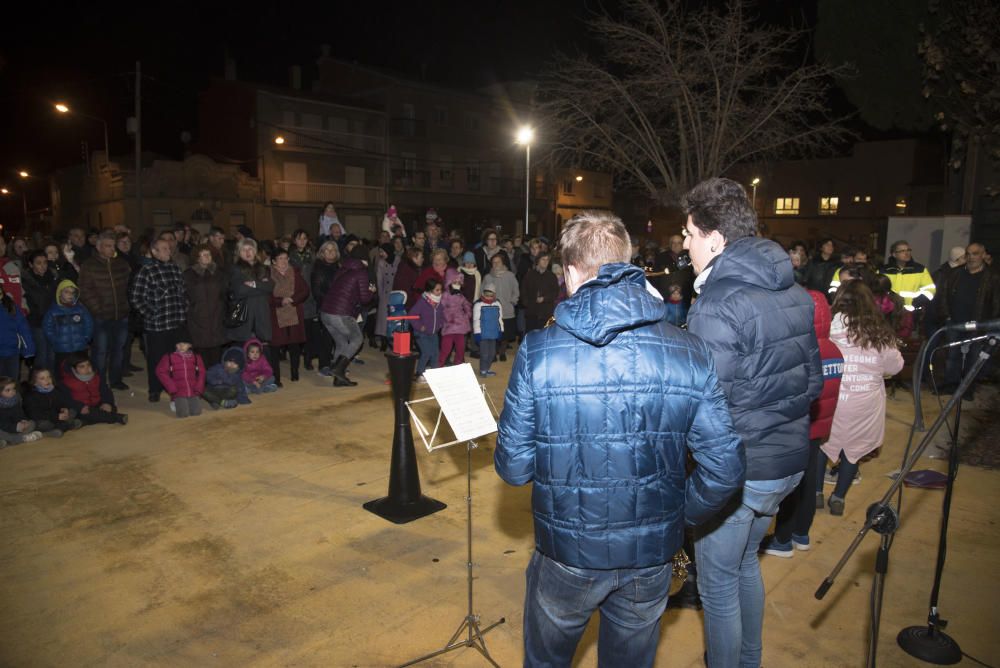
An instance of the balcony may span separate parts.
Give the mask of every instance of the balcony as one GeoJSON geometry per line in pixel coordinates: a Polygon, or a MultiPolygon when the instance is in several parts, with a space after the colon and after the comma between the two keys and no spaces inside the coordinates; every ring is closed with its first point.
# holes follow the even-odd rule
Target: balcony
{"type": "Polygon", "coordinates": [[[421,120],[405,118],[392,118],[390,121],[390,135],[398,137],[425,138],[427,133],[425,121],[421,120]]]}
{"type": "Polygon", "coordinates": [[[391,182],[394,187],[403,188],[410,188],[429,189],[431,186],[431,170],[417,170],[393,169],[391,172],[391,182]]]}
{"type": "Polygon", "coordinates": [[[341,184],[308,182],[286,181],[281,180],[271,184],[269,199],[291,202],[316,203],[331,201],[341,204],[380,205],[384,204],[383,191],[382,186],[364,186],[341,184]]]}

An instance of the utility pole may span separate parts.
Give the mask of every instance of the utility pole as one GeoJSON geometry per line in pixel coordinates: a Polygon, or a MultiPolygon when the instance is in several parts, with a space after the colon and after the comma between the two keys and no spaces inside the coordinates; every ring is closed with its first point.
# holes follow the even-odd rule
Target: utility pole
{"type": "Polygon", "coordinates": [[[143,208],[142,203],[141,152],[141,65],[140,61],[136,61],[135,84],[135,176],[136,198],[136,233],[141,235],[143,218],[142,211],[143,208]]]}

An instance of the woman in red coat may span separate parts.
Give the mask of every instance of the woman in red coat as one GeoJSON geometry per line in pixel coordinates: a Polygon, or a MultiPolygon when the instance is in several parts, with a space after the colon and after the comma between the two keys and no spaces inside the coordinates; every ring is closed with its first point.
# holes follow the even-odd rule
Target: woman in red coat
{"type": "Polygon", "coordinates": [[[424,259],[424,254],[422,249],[415,247],[409,247],[405,255],[399,264],[393,282],[392,291],[401,290],[407,292],[407,300],[406,305],[407,311],[420,297],[422,292],[415,288],[424,259]]]}
{"type": "Polygon", "coordinates": [[[288,251],[279,248],[273,257],[270,269],[271,279],[275,286],[270,302],[272,337],[268,350],[276,384],[282,386],[280,379],[279,349],[283,348],[287,349],[292,381],[299,381],[299,365],[303,345],[306,340],[305,320],[303,313],[303,304],[309,296],[309,288],[299,270],[290,264],[288,251]]]}

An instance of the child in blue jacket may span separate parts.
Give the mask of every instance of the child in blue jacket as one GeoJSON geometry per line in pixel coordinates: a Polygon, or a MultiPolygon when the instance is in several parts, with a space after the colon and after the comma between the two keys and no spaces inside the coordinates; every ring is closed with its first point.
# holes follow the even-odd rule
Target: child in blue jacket
{"type": "Polygon", "coordinates": [[[495,288],[493,284],[487,281],[483,283],[481,299],[477,301],[473,307],[473,331],[475,339],[480,348],[480,375],[484,377],[495,376],[496,372],[489,370],[496,355],[497,342],[502,338],[504,327],[501,304],[496,298],[495,288]]]}
{"type": "Polygon", "coordinates": [[[242,348],[235,346],[223,352],[222,361],[208,368],[206,372],[206,385],[201,397],[208,401],[212,409],[227,408],[234,408],[239,404],[250,404],[251,402],[247,394],[246,385],[242,378],[242,373],[245,363],[245,356],[242,348]]]}
{"type": "Polygon", "coordinates": [[[43,321],[43,330],[55,353],[56,369],[62,369],[64,361],[73,353],[85,353],[93,334],[93,319],[87,308],[79,303],[79,289],[73,281],[63,280],[58,285],[56,292],[56,301],[45,315],[43,321]]]}
{"type": "Polygon", "coordinates": [[[36,352],[30,327],[24,314],[8,294],[0,292],[0,375],[18,379],[20,370],[20,357],[34,357],[36,352]]]}

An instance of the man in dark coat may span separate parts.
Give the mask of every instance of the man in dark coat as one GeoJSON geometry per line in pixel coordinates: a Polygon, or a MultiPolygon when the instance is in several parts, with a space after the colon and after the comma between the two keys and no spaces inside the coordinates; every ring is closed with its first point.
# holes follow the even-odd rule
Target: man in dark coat
{"type": "Polygon", "coordinates": [[[623,223],[610,213],[582,212],[567,223],[560,242],[570,297],[555,309],[555,325],[527,333],[517,352],[500,421],[495,458],[496,472],[508,483],[521,486],[531,481],[536,550],[528,566],[524,621],[525,665],[567,666],[594,610],[601,609],[599,664],[636,667],[652,666],[671,577],[671,559],[681,545],[684,527],[709,520],[740,487],[745,459],[705,343],[666,322],[664,301],[650,293],[642,269],[629,264],[630,242],[623,223]],[[688,449],[698,464],[689,478],[684,477],[688,449]]]}
{"type": "MultiPolygon", "coordinates": [[[[987,249],[982,243],[972,243],[966,248],[965,263],[946,274],[944,284],[940,285],[934,301],[939,322],[957,323],[988,320],[1000,317],[1000,272],[985,264],[987,249]]],[[[961,346],[949,347],[944,384],[939,390],[943,393],[953,393],[961,381],[965,370],[973,364],[984,342],[972,343],[963,363],[961,346]]],[[[951,341],[957,341],[969,337],[968,332],[951,332],[951,341]]],[[[974,397],[975,382],[962,397],[971,401],[974,397]]],[[[981,370],[977,378],[985,376],[992,362],[981,370]]]]}
{"type": "Polygon", "coordinates": [[[814,305],[808,293],[795,283],[790,257],[777,243],[757,237],[757,217],[742,186],[728,179],[712,178],[696,186],[682,201],[686,213],[685,242],[697,277],[694,286],[699,295],[688,315],[688,330],[703,339],[711,350],[722,388],[727,397],[734,424],[746,450],[747,472],[743,491],[711,522],[694,529],[699,591],[704,608],[708,666],[760,666],[764,592],[756,553],[781,500],[797,486],[806,467],[809,453],[810,404],[823,390],[821,359],[814,327],[814,305]]]}
{"type": "Polygon", "coordinates": [[[123,381],[123,369],[124,349],[128,339],[129,313],[128,291],[131,269],[128,261],[117,255],[115,232],[105,231],[100,234],[96,247],[97,251],[80,265],[79,278],[80,301],[90,312],[94,320],[94,329],[92,349],[93,365],[102,376],[107,379],[111,388],[117,390],[127,390],[128,386],[123,381]]]}

